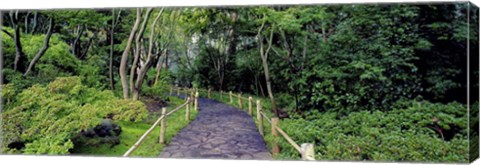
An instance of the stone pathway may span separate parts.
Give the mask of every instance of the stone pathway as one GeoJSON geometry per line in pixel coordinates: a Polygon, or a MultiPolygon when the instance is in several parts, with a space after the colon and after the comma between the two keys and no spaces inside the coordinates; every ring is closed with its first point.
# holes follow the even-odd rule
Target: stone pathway
{"type": "Polygon", "coordinates": [[[208,99],[203,98],[199,98],[199,112],[195,120],[191,121],[191,123],[172,138],[171,142],[164,148],[160,156],[164,158],[209,158],[230,159],[271,160],[271,156],[252,118],[245,112],[223,103],[208,99]]]}

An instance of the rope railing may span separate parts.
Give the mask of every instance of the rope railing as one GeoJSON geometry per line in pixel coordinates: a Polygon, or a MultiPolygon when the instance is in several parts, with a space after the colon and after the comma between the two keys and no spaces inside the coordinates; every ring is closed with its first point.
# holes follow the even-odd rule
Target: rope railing
{"type": "Polygon", "coordinates": [[[265,113],[262,112],[260,113],[267,122],[271,124],[271,120],[269,118],[265,113]]]}
{"type": "MultiPolygon", "coordinates": [[[[123,157],[127,157],[131,155],[140,145],[146,138],[155,128],[156,126],[160,124],[160,128],[159,143],[164,144],[165,142],[166,122],[166,117],[170,115],[179,110],[185,107],[186,107],[185,119],[190,121],[190,110],[192,105],[190,104],[194,103],[195,110],[198,110],[198,94],[197,92],[195,99],[191,101],[190,97],[186,97],[186,102],[170,111],[170,112],[166,113],[166,109],[164,106],[162,109],[162,114],[152,125],[137,141],[134,145],[130,147],[128,151],[124,153],[123,157]]],[[[172,89],[171,87],[170,94],[172,94],[172,89]]]]}
{"type": "Polygon", "coordinates": [[[278,132],[294,147],[298,152],[302,153],[302,151],[299,145],[294,141],[280,128],[279,127],[275,127],[278,132]]]}
{"type": "MultiPolygon", "coordinates": [[[[265,119],[271,126],[271,134],[275,137],[273,138],[278,138],[279,133],[295,150],[299,152],[303,160],[315,160],[314,147],[313,143],[303,143],[302,145],[298,145],[285,131],[278,127],[279,119],[275,117],[273,118],[268,117],[262,110],[265,107],[260,104],[260,100],[257,99],[256,103],[257,105],[257,109],[256,116],[258,124],[259,133],[264,136],[263,120],[265,119]]],[[[220,99],[223,99],[223,93],[227,93],[229,99],[229,103],[234,104],[235,106],[234,97],[236,97],[238,102],[238,107],[243,110],[243,102],[245,99],[248,104],[248,114],[253,117],[254,115],[252,112],[252,100],[253,100],[251,96],[247,97],[243,97],[242,94],[235,94],[230,91],[228,93],[220,90],[220,99]]],[[[280,150],[279,144],[275,140],[272,145],[272,149],[271,151],[274,156],[279,154],[280,150]]],[[[192,91],[196,91],[198,98],[198,92],[206,92],[208,97],[211,98],[211,89],[198,89],[196,88],[192,91]]],[[[183,89],[184,90],[192,90],[187,88],[183,89]]]]}

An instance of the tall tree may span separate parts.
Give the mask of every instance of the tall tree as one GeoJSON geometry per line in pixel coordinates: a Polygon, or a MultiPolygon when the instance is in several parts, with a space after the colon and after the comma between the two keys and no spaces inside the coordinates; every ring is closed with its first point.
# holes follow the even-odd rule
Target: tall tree
{"type": "Polygon", "coordinates": [[[259,47],[260,54],[262,61],[266,83],[267,89],[268,94],[270,98],[272,109],[276,116],[279,116],[277,107],[273,93],[270,76],[268,61],[268,56],[270,51],[272,47],[273,33],[274,33],[275,25],[271,25],[270,29],[269,30],[269,34],[268,38],[265,39],[265,34],[261,33],[267,28],[265,27],[266,21],[266,14],[263,14],[263,20],[261,25],[258,30],[257,35],[259,47]],[[268,41],[267,42],[267,47],[265,48],[264,40],[268,41]]]}
{"type": "Polygon", "coordinates": [[[148,8],[146,12],[142,23],[138,32],[136,36],[135,43],[134,60],[133,58],[132,66],[130,69],[130,91],[133,92],[134,92],[134,82],[136,75],[138,67],[138,63],[143,50],[141,46],[142,46],[142,44],[141,40],[143,39],[143,35],[145,31],[147,25],[151,14],[153,10],[153,8],[148,8]]]}
{"type": "Polygon", "coordinates": [[[113,65],[114,47],[114,37],[115,27],[119,24],[121,13],[123,11],[119,10],[117,15],[114,8],[111,12],[112,14],[110,32],[110,48],[109,67],[109,74],[110,84],[111,90],[115,90],[115,83],[113,71],[113,65]]]}
{"type": "Polygon", "coordinates": [[[119,69],[119,72],[122,84],[123,95],[125,100],[127,100],[129,97],[128,83],[127,78],[126,69],[127,65],[128,57],[132,44],[134,38],[139,25],[141,20],[141,8],[137,8],[136,11],[136,19],[131,31],[128,39],[127,44],[122,55],[121,61],[119,69]]]}
{"type": "MultiPolygon", "coordinates": [[[[154,46],[154,42],[156,25],[158,21],[161,17],[163,13],[164,9],[163,7],[158,13],[156,17],[151,25],[150,31],[150,35],[148,45],[148,49],[146,53],[147,53],[146,62],[141,67],[135,84],[132,84],[133,88],[133,100],[138,100],[141,89],[143,84],[144,78],[149,68],[152,66],[155,57],[156,55],[157,57],[160,52],[155,52],[155,56],[153,51],[154,46]]],[[[148,15],[146,18],[148,19],[148,15]]]]}

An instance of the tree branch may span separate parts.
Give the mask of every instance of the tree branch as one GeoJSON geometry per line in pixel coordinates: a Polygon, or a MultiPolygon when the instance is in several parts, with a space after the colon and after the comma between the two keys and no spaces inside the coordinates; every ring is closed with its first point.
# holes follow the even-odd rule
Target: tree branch
{"type": "Polygon", "coordinates": [[[46,36],[42,47],[36,55],[32,60],[29,65],[27,70],[26,71],[23,76],[27,76],[29,73],[34,67],[37,62],[45,53],[49,47],[49,44],[53,29],[54,23],[53,18],[50,18],[49,24],[50,24],[48,31],[46,36]]]}
{"type": "Polygon", "coordinates": [[[2,31],[13,39],[14,38],[13,34],[12,34],[5,29],[2,29],[2,31]]]}

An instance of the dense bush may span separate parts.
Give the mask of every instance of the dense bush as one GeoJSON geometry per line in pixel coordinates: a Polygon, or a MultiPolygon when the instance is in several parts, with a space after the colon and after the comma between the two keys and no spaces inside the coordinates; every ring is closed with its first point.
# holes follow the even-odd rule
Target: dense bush
{"type": "MultiPolygon", "coordinates": [[[[60,39],[59,35],[53,34],[50,40],[49,47],[43,56],[39,60],[33,69],[34,73],[30,74],[29,76],[23,77],[23,73],[18,72],[13,70],[13,66],[15,55],[15,48],[13,39],[4,33],[0,33],[2,36],[2,48],[4,55],[4,67],[2,71],[4,78],[4,83],[10,84],[13,89],[15,89],[15,93],[19,93],[23,90],[35,84],[46,84],[52,81],[57,77],[62,77],[76,75],[82,68],[78,67],[82,62],[69,52],[70,46],[60,39]]],[[[23,34],[21,38],[23,50],[27,58],[22,65],[27,66],[42,46],[45,35],[31,34],[23,34]]],[[[14,31],[11,28],[5,27],[3,28],[11,33],[14,31]]]]}
{"type": "MultiPolygon", "coordinates": [[[[353,112],[344,117],[334,112],[322,112],[324,113],[312,112],[306,119],[286,119],[281,122],[281,126],[296,142],[315,143],[315,149],[316,159],[323,160],[364,160],[397,161],[423,161],[446,162],[466,162],[468,159],[468,154],[467,121],[466,106],[457,103],[443,104],[437,104],[426,102],[412,102],[408,103],[397,104],[397,108],[388,112],[374,111],[353,112]]],[[[281,157],[286,158],[294,158],[299,156],[298,152],[291,147],[283,139],[281,142],[283,149],[281,153],[281,157]]]]}
{"type": "MultiPolygon", "coordinates": [[[[56,35],[52,35],[50,42],[50,46],[42,58],[38,62],[38,66],[36,66],[37,70],[42,71],[54,71],[59,72],[57,71],[70,72],[75,72],[80,61],[72,54],[70,52],[70,46],[62,40],[61,40],[59,36],[55,34],[56,35]]],[[[22,42],[24,49],[24,51],[30,61],[42,47],[43,41],[45,39],[45,35],[23,35],[22,38],[22,42]]]]}
{"type": "Polygon", "coordinates": [[[156,96],[160,98],[165,99],[169,96],[170,85],[172,81],[171,73],[168,71],[162,70],[156,83],[154,82],[155,80],[156,72],[153,72],[153,68],[150,73],[149,71],[148,73],[148,77],[151,77],[152,80],[150,80],[151,85],[148,85],[149,81],[143,83],[147,84],[147,85],[143,85],[143,94],[145,95],[156,96]]]}
{"type": "Polygon", "coordinates": [[[147,115],[146,107],[142,102],[119,99],[113,95],[112,91],[100,91],[96,89],[87,87],[81,83],[81,77],[59,77],[54,81],[45,86],[36,84],[20,93],[14,97],[9,90],[2,91],[2,97],[11,98],[11,105],[7,107],[2,115],[3,121],[3,144],[4,148],[7,152],[14,153],[21,152],[29,154],[66,154],[73,146],[71,139],[81,131],[91,128],[99,124],[105,118],[111,118],[115,120],[132,121],[138,121],[144,119],[147,115]]]}
{"type": "MultiPolygon", "coordinates": [[[[78,66],[80,62],[76,57],[69,52],[70,46],[61,39],[58,34],[53,34],[50,39],[49,47],[45,53],[40,59],[37,63],[35,69],[39,75],[44,76],[53,77],[60,76],[69,72],[72,73],[76,73],[78,66]]],[[[37,34],[24,34],[20,36],[24,52],[28,60],[22,65],[27,66],[43,45],[43,41],[45,38],[44,34],[39,35],[37,34]]],[[[13,64],[15,56],[15,47],[13,39],[1,32],[2,36],[2,41],[3,45],[2,48],[4,55],[4,68],[13,68],[13,64]]],[[[5,27],[4,29],[12,33],[14,32],[11,28],[5,27]]],[[[7,79],[8,82],[11,79],[7,79]]]]}
{"type": "Polygon", "coordinates": [[[338,18],[343,21],[338,25],[338,31],[329,38],[328,42],[321,44],[323,51],[309,62],[309,68],[304,70],[301,74],[300,79],[296,80],[300,90],[301,100],[305,103],[304,108],[313,108],[339,111],[343,113],[369,109],[375,109],[388,110],[393,102],[402,98],[414,98],[420,90],[418,80],[416,76],[417,66],[413,65],[413,60],[417,59],[414,53],[416,49],[426,47],[421,45],[421,40],[416,32],[417,24],[403,20],[415,19],[418,14],[416,6],[395,6],[380,6],[372,7],[368,6],[346,7],[347,17],[338,18]]]}

